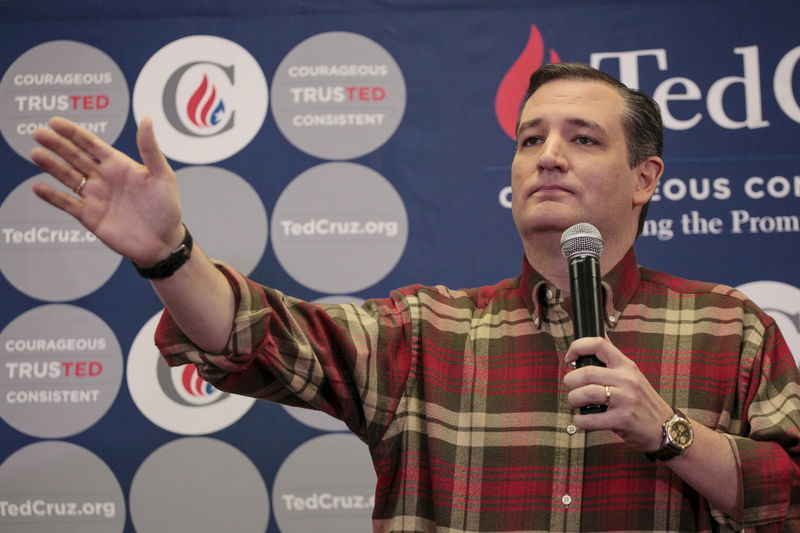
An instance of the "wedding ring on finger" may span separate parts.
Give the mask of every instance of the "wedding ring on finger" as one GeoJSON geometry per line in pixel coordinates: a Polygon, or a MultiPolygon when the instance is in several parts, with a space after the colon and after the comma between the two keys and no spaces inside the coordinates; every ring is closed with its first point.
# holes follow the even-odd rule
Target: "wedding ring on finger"
{"type": "Polygon", "coordinates": [[[605,385],[605,398],[604,405],[608,407],[611,403],[611,386],[609,385],[605,385]]]}
{"type": "Polygon", "coordinates": [[[74,189],[73,187],[73,192],[79,195],[80,195],[88,180],[87,176],[83,175],[80,182],[74,189]]]}

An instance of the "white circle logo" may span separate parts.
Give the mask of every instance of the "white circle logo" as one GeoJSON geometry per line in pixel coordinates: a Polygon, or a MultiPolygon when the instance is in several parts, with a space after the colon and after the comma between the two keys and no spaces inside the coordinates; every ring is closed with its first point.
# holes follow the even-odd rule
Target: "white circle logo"
{"type": "Polygon", "coordinates": [[[269,526],[270,508],[268,491],[262,476],[250,459],[232,445],[215,439],[191,437],[179,439],[168,443],[153,451],[140,466],[133,479],[130,490],[130,516],[137,533],[161,533],[167,531],[176,531],[197,533],[233,530],[237,532],[265,532],[269,526]]]}
{"type": "Polygon", "coordinates": [[[355,531],[369,531],[370,519],[375,503],[375,490],[376,476],[367,448],[355,436],[347,434],[330,434],[311,439],[295,449],[286,459],[276,474],[273,490],[273,509],[280,530],[285,533],[306,533],[312,531],[325,531],[329,533],[351,533],[355,531]]]}
{"type": "Polygon", "coordinates": [[[47,127],[47,120],[55,115],[63,116],[81,124],[109,144],[113,144],[123,129],[129,110],[129,91],[125,78],[116,62],[101,50],[81,42],[60,40],[43,43],[30,49],[14,61],[0,81],[0,108],[3,117],[0,121],[0,131],[11,147],[23,158],[29,159],[29,153],[36,144],[31,136],[38,127],[47,127]]]}
{"type": "Polygon", "coordinates": [[[137,122],[148,116],[152,117],[162,151],[173,160],[194,164],[212,163],[230,157],[246,146],[261,128],[268,107],[268,92],[266,80],[259,65],[249,52],[234,42],[216,36],[190,36],[173,42],[159,50],[144,66],[134,86],[133,109],[137,122]]]}
{"type": "Polygon", "coordinates": [[[127,362],[127,380],[132,399],[141,412],[152,422],[163,429],[185,435],[197,435],[219,431],[238,421],[252,406],[254,399],[222,392],[205,382],[197,373],[193,364],[170,368],[159,354],[153,339],[161,313],[157,313],[144,326],[134,340],[127,362]]]}
{"type": "Polygon", "coordinates": [[[83,533],[107,533],[124,531],[126,508],[125,501],[119,482],[107,464],[93,453],[70,442],[43,441],[28,445],[9,456],[0,466],[0,529],[5,533],[24,533],[34,531],[40,533],[56,533],[66,531],[79,531],[83,533]]]}
{"type": "Polygon", "coordinates": [[[789,348],[800,367],[800,289],[792,285],[782,282],[762,280],[751,282],[736,287],[748,296],[765,312],[774,318],[786,341],[789,348]]]}
{"type": "Polygon", "coordinates": [[[32,183],[38,181],[57,182],[46,174],[39,174],[18,185],[0,205],[0,271],[15,288],[32,297],[47,301],[64,301],[82,297],[95,291],[108,281],[115,272],[123,258],[102,244],[96,237],[71,216],[41,201],[31,191],[32,183]]]}
{"type": "Polygon", "coordinates": [[[183,219],[197,242],[202,242],[204,251],[208,256],[222,261],[246,275],[252,272],[258,264],[267,246],[268,234],[268,218],[266,210],[258,194],[248,182],[238,175],[228,170],[210,166],[189,166],[176,171],[176,175],[181,192],[181,201],[183,205],[183,219]],[[237,235],[232,238],[232,227],[237,235]]]}
{"type": "Polygon", "coordinates": [[[361,290],[379,281],[395,267],[405,249],[408,233],[408,221],[405,206],[400,196],[388,180],[368,167],[348,162],[338,162],[319,165],[304,172],[292,181],[281,194],[274,208],[271,230],[272,240],[278,261],[291,276],[299,282],[317,291],[332,294],[343,294],[361,290]]]}
{"type": "Polygon", "coordinates": [[[392,136],[402,120],[406,105],[406,88],[403,74],[394,59],[382,46],[362,35],[345,32],[328,32],[308,38],[293,49],[280,64],[273,79],[273,107],[276,124],[287,139],[298,149],[315,156],[327,159],[350,159],[364,155],[380,147],[392,136]]]}
{"type": "Polygon", "coordinates": [[[118,341],[110,327],[94,313],[72,305],[52,304],[29,310],[15,319],[0,332],[0,416],[11,426],[24,433],[43,438],[65,437],[76,434],[94,425],[108,410],[117,396],[122,379],[122,354],[118,341]]]}

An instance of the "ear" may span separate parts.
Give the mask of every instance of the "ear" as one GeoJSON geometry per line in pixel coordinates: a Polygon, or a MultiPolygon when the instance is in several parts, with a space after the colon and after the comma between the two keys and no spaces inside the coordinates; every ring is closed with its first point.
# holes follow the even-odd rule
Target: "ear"
{"type": "Polygon", "coordinates": [[[636,175],[636,180],[633,198],[633,205],[636,206],[644,205],[650,200],[663,173],[664,167],[664,163],[662,159],[656,156],[651,156],[643,161],[635,167],[636,175]]]}

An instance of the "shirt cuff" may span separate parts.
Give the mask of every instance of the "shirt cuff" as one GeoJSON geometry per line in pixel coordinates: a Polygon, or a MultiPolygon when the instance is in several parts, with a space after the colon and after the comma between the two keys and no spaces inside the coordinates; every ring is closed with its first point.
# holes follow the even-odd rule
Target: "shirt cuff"
{"type": "Polygon", "coordinates": [[[781,524],[787,517],[789,510],[791,480],[786,477],[792,473],[791,460],[783,449],[778,443],[757,441],[746,437],[722,434],[728,441],[734,453],[740,480],[741,522],[735,520],[712,506],[712,515],[717,522],[736,531],[751,531],[758,527],[770,524],[781,524]]]}

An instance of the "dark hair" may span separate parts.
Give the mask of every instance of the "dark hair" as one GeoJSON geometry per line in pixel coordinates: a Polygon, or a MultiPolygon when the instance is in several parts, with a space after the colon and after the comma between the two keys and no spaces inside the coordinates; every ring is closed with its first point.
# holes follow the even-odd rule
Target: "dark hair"
{"type": "MultiPolygon", "coordinates": [[[[661,157],[663,149],[663,125],[658,104],[649,96],[639,90],[631,89],[611,76],[583,63],[556,63],[542,66],[530,76],[529,84],[523,99],[517,121],[518,130],[522,110],[529,99],[540,87],[549,82],[557,80],[576,80],[599,81],[607,84],[617,90],[626,105],[622,123],[625,132],[628,152],[628,164],[632,168],[651,156],[661,157]]],[[[642,208],[638,223],[637,237],[642,231],[649,204],[649,200],[642,208]]]]}

